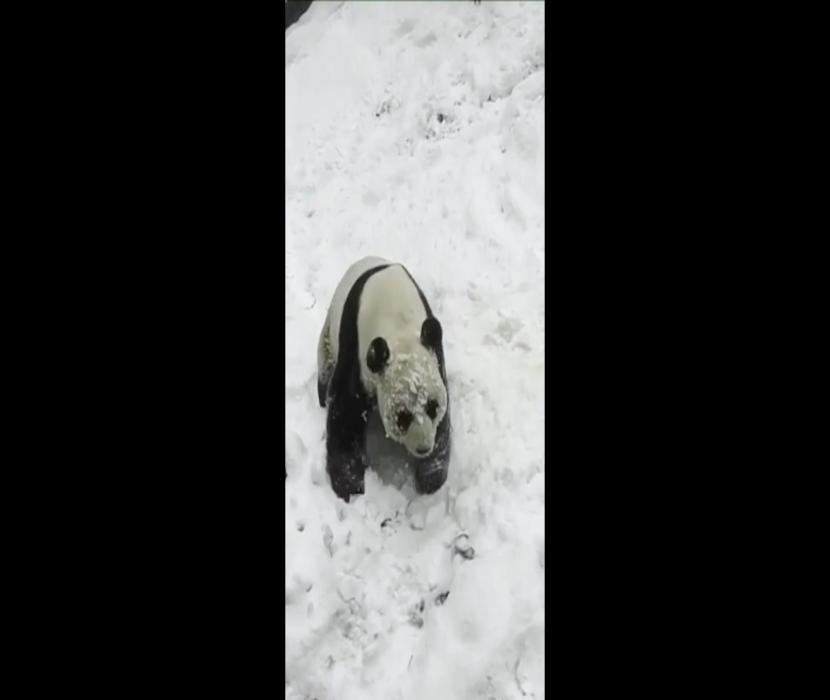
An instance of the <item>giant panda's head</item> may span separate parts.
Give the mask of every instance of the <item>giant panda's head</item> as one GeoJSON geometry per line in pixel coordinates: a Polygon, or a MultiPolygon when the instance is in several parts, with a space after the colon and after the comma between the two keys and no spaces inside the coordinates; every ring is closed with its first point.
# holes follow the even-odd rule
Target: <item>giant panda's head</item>
{"type": "Polygon", "coordinates": [[[409,338],[396,338],[392,348],[384,337],[373,338],[367,352],[367,366],[373,377],[379,411],[387,436],[404,446],[410,454],[418,458],[427,457],[434,449],[437,429],[447,410],[447,392],[442,379],[436,352],[441,340],[441,327],[436,318],[428,318],[423,323],[419,337],[409,338]]]}

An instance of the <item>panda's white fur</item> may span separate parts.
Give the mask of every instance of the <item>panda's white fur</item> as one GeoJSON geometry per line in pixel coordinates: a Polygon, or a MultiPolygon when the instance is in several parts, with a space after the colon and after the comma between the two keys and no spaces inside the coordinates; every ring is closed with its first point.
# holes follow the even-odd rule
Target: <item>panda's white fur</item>
{"type": "Polygon", "coordinates": [[[318,373],[330,369],[336,362],[339,346],[339,330],[347,297],[355,283],[362,274],[375,267],[386,264],[391,264],[387,260],[377,257],[365,257],[350,266],[336,288],[322,329],[318,346],[318,373]]]}
{"type": "Polygon", "coordinates": [[[435,445],[436,431],[447,410],[448,399],[435,351],[424,347],[421,341],[421,328],[428,315],[417,288],[403,266],[376,257],[366,257],[350,267],[336,289],[318,344],[318,372],[321,377],[330,377],[338,358],[340,327],[347,298],[356,281],[366,272],[381,265],[389,266],[368,277],[361,293],[357,316],[358,356],[361,383],[368,396],[376,399],[379,414],[387,436],[404,446],[411,455],[421,457],[432,452],[435,445]],[[389,348],[388,364],[381,373],[372,372],[367,365],[367,351],[374,338],[384,338],[389,348]],[[402,429],[397,418],[401,411],[408,411],[412,418],[406,429],[402,429]],[[438,406],[434,418],[428,414],[427,405],[431,399],[438,406]]]}

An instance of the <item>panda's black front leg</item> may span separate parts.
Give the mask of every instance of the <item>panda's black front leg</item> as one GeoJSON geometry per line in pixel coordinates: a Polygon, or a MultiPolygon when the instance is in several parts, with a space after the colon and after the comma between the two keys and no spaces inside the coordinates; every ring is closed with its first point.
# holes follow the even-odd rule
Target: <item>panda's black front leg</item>
{"type": "Polygon", "coordinates": [[[438,490],[447,480],[450,455],[450,419],[448,410],[437,431],[435,447],[430,456],[418,462],[415,469],[415,483],[418,491],[423,494],[431,494],[438,490]]]}
{"type": "Polygon", "coordinates": [[[320,378],[318,378],[317,386],[319,403],[321,407],[325,408],[328,386],[327,382],[320,378]]]}
{"type": "Polygon", "coordinates": [[[332,487],[337,496],[349,503],[351,495],[359,495],[364,493],[365,462],[360,455],[351,453],[347,451],[332,452],[330,449],[327,460],[327,469],[330,475],[332,487]]]}
{"type": "Polygon", "coordinates": [[[335,398],[330,402],[327,420],[327,470],[330,476],[332,488],[339,497],[349,503],[351,494],[364,494],[364,478],[367,461],[365,446],[366,411],[356,402],[343,402],[335,398]]]}

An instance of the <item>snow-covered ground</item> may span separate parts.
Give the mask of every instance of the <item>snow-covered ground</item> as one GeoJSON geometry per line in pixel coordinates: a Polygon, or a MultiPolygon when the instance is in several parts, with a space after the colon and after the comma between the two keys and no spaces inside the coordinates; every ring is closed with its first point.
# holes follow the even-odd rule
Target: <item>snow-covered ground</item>
{"type": "Polygon", "coordinates": [[[544,3],[538,2],[485,2],[316,2],[286,34],[286,371],[286,591],[286,698],[312,700],[449,700],[544,697],[544,104],[545,100],[544,3]],[[416,496],[410,482],[401,485],[367,471],[365,494],[345,504],[333,495],[325,469],[325,414],[316,397],[316,344],[332,292],[348,265],[367,254],[403,262],[422,287],[442,325],[452,407],[453,449],[448,483],[433,496],[416,496]]]}

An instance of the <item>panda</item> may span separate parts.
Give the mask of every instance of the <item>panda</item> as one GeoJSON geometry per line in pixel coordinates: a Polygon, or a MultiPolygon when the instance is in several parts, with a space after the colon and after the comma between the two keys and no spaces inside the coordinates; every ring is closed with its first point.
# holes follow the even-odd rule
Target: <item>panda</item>
{"type": "Polygon", "coordinates": [[[318,341],[318,396],[321,407],[327,408],[327,468],[334,492],[348,503],[351,495],[364,493],[364,473],[367,466],[366,435],[370,416],[377,411],[387,438],[405,448],[408,463],[414,467],[415,484],[419,493],[434,493],[447,479],[450,453],[450,409],[442,341],[442,328],[418,285],[403,265],[375,257],[366,257],[350,266],[335,291],[318,341]]]}

